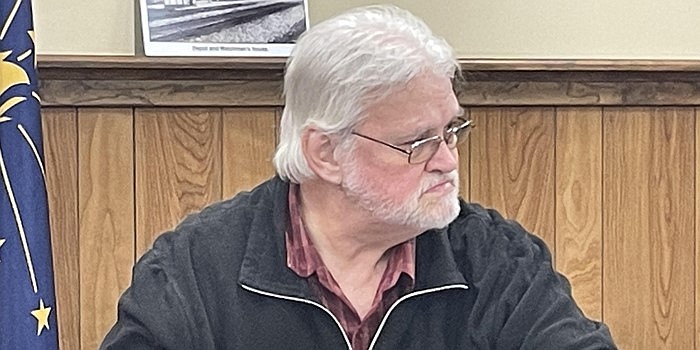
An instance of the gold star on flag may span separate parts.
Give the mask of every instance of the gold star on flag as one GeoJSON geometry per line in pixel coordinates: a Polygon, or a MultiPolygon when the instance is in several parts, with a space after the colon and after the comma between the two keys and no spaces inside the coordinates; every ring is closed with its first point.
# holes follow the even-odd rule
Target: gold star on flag
{"type": "Polygon", "coordinates": [[[49,329],[49,325],[48,320],[51,309],[51,307],[45,307],[43,300],[40,297],[40,305],[38,309],[32,311],[31,314],[36,318],[38,322],[37,331],[37,336],[39,336],[44,328],[49,329]]]}

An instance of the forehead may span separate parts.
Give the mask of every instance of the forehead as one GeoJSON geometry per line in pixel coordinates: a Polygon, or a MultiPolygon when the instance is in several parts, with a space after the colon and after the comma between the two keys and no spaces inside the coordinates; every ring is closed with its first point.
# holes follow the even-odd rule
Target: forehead
{"type": "Polygon", "coordinates": [[[406,85],[393,91],[367,108],[367,118],[364,125],[381,127],[389,131],[393,129],[402,130],[409,128],[421,128],[441,127],[460,113],[461,109],[452,89],[450,78],[431,75],[422,75],[413,79],[406,85]]]}

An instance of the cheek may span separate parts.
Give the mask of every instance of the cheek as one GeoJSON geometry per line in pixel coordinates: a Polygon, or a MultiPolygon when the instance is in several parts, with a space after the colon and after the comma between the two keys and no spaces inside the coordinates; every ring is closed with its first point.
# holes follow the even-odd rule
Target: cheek
{"type": "Polygon", "coordinates": [[[381,190],[389,194],[393,198],[403,200],[416,196],[416,192],[420,190],[422,177],[422,168],[415,166],[412,168],[405,168],[398,171],[395,169],[388,169],[375,175],[381,178],[381,190]]]}
{"type": "Polygon", "coordinates": [[[415,194],[420,188],[424,169],[424,165],[408,165],[406,157],[398,153],[388,152],[374,152],[370,151],[365,147],[358,147],[352,156],[354,158],[349,166],[355,166],[360,175],[368,186],[374,192],[383,193],[392,198],[399,199],[407,198],[415,194]]]}

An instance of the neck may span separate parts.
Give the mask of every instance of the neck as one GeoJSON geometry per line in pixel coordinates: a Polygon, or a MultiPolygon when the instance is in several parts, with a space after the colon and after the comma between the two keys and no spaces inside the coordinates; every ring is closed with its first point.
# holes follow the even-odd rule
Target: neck
{"type": "Polygon", "coordinates": [[[341,188],[320,180],[312,180],[300,185],[299,193],[301,211],[309,236],[324,262],[332,273],[354,269],[368,273],[379,270],[383,272],[386,262],[386,252],[391,248],[415,237],[422,232],[416,229],[386,224],[375,218],[368,212],[346,197],[341,188]]]}

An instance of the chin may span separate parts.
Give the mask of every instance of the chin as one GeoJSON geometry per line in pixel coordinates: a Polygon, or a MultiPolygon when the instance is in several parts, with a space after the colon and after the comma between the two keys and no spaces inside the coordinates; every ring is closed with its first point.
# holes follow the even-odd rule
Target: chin
{"type": "Polygon", "coordinates": [[[438,229],[446,227],[459,215],[460,209],[458,197],[456,195],[449,198],[443,198],[440,202],[427,204],[420,210],[414,213],[409,221],[417,227],[423,230],[438,229]]]}

